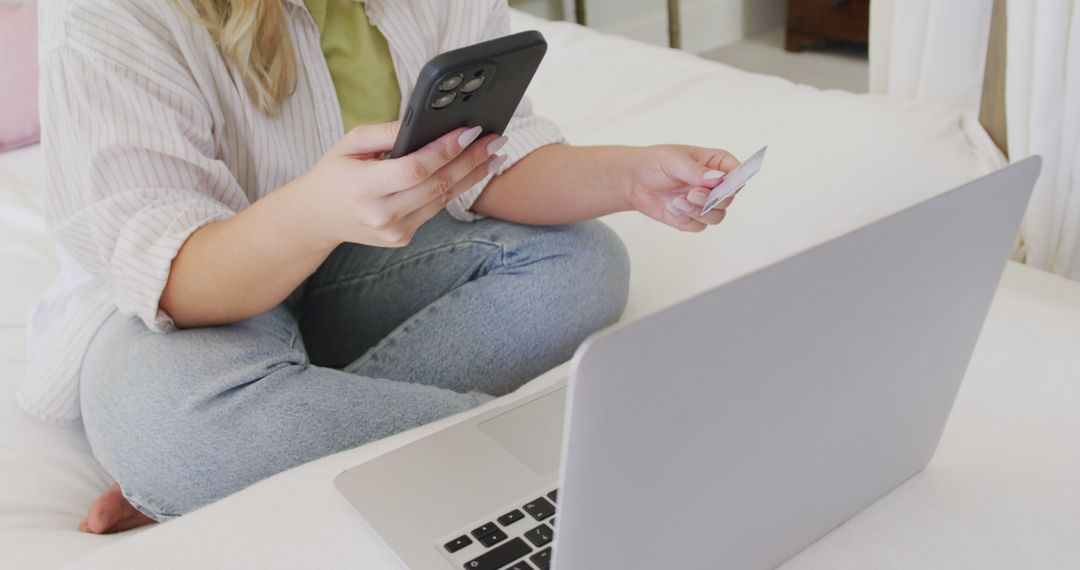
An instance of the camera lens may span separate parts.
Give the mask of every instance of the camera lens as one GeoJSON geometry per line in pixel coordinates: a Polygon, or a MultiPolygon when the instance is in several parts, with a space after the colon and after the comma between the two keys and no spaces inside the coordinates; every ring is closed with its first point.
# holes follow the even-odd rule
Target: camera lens
{"type": "Polygon", "coordinates": [[[479,89],[483,84],[486,79],[482,76],[478,76],[471,79],[463,85],[462,89],[461,89],[463,93],[471,93],[479,89]]]}
{"type": "Polygon", "coordinates": [[[438,87],[440,91],[447,92],[456,89],[462,82],[465,77],[461,74],[457,74],[443,80],[438,87]]]}
{"type": "Polygon", "coordinates": [[[457,93],[455,92],[450,92],[435,98],[431,106],[435,109],[442,109],[448,106],[455,100],[457,93]]]}

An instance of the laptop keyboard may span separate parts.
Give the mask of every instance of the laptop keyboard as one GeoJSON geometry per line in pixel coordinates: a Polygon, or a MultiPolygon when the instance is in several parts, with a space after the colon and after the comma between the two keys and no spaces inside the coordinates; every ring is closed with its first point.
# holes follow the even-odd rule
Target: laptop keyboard
{"type": "Polygon", "coordinates": [[[551,562],[556,519],[557,489],[524,501],[517,505],[510,506],[488,520],[480,522],[441,542],[438,547],[457,567],[466,570],[549,570],[551,562]]]}

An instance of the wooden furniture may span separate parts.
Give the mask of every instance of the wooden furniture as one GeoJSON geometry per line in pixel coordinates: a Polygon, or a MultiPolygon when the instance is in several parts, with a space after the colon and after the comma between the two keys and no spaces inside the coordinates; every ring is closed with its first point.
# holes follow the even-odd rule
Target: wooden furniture
{"type": "MultiPolygon", "coordinates": [[[[669,46],[676,49],[681,48],[681,20],[680,16],[681,0],[667,0],[668,24],[669,46]]],[[[581,25],[587,25],[587,4],[586,0],[574,0],[575,12],[575,21],[581,25]]]]}
{"type": "Polygon", "coordinates": [[[1008,158],[1009,152],[1007,138],[1005,95],[1005,77],[1007,32],[1005,0],[994,0],[993,4],[990,33],[981,98],[979,116],[980,122],[991,138],[1008,158]]]}
{"type": "MultiPolygon", "coordinates": [[[[822,47],[832,40],[839,40],[857,43],[868,43],[870,0],[788,0],[787,23],[785,49],[789,51],[801,51],[807,47],[822,47]]],[[[979,121],[996,144],[1008,158],[1007,131],[1005,107],[1005,86],[1007,35],[1006,0],[993,0],[992,16],[979,115],[979,121]]]]}
{"type": "Polygon", "coordinates": [[[869,0],[788,0],[785,50],[797,52],[807,47],[823,47],[831,41],[840,41],[868,44],[869,22],[869,0]]]}

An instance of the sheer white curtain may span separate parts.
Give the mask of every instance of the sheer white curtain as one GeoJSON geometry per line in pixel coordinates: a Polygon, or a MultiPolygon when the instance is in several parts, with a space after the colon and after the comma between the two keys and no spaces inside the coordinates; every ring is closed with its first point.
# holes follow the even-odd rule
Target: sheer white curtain
{"type": "MultiPolygon", "coordinates": [[[[1007,0],[1006,99],[1009,153],[1013,161],[1036,153],[1044,156],[1044,168],[1023,225],[1017,259],[1080,281],[1080,87],[1080,0],[1007,0]]],[[[870,92],[941,103],[972,111],[978,109],[993,0],[875,0],[871,3],[870,92]]]]}
{"type": "Polygon", "coordinates": [[[1007,13],[1008,45],[1006,61],[1006,112],[1009,152],[1014,159],[1037,153],[1044,157],[1044,167],[1022,229],[1022,260],[1080,281],[1080,134],[1080,2],[1073,0],[1009,0],[1007,13]]]}
{"type": "Polygon", "coordinates": [[[965,109],[977,109],[980,95],[992,9],[992,0],[873,0],[871,4],[870,55],[870,91],[923,101],[933,101],[965,109]]]}

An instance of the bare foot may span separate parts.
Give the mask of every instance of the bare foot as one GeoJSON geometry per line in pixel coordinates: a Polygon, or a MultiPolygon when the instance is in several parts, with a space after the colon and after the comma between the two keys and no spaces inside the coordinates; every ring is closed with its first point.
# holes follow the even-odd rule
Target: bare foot
{"type": "Polygon", "coordinates": [[[119,484],[113,484],[113,486],[93,502],[86,516],[79,524],[79,531],[96,534],[107,534],[125,531],[145,525],[154,523],[155,521],[135,509],[122,494],[119,484]]]}

